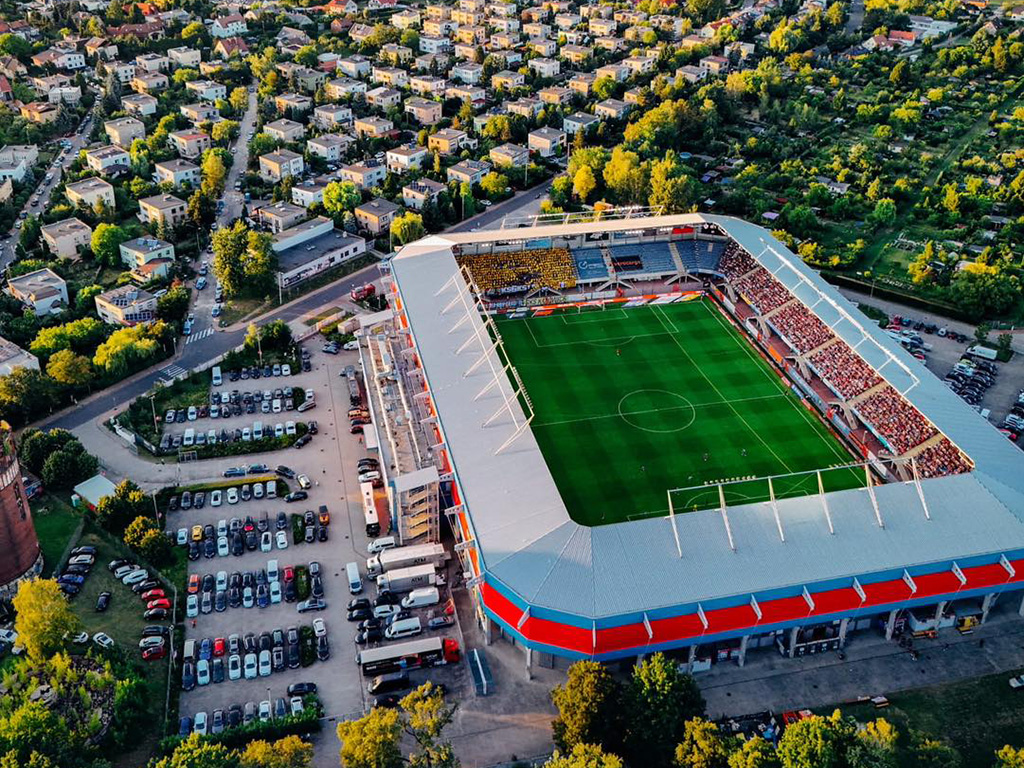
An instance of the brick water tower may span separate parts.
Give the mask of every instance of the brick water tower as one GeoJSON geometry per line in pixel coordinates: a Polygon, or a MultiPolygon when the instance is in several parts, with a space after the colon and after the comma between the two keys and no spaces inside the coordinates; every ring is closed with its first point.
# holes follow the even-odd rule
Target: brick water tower
{"type": "Polygon", "coordinates": [[[13,596],[22,580],[38,576],[42,569],[43,559],[22,480],[21,472],[15,449],[14,438],[7,423],[0,421],[0,596],[13,596]]]}

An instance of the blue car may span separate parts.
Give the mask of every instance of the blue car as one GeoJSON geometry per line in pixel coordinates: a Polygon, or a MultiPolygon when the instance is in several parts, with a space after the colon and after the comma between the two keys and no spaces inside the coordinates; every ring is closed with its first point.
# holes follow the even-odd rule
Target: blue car
{"type": "Polygon", "coordinates": [[[209,638],[204,638],[201,642],[199,650],[199,659],[204,660],[210,660],[212,657],[212,640],[209,638]]]}
{"type": "Polygon", "coordinates": [[[179,736],[186,738],[191,734],[193,725],[191,717],[185,716],[180,719],[179,730],[179,736]]]}
{"type": "Polygon", "coordinates": [[[57,582],[60,584],[65,584],[82,585],[85,580],[83,576],[74,574],[64,574],[58,578],[57,582]]]}

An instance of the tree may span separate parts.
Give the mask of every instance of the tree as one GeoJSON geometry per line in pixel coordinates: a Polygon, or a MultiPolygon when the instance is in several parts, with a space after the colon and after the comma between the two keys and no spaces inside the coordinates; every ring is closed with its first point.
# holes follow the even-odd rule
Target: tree
{"type": "Polygon", "coordinates": [[[991,324],[984,322],[977,325],[974,332],[974,337],[979,344],[983,344],[987,341],[991,330],[991,324]]]}
{"type": "Polygon", "coordinates": [[[177,285],[169,289],[157,301],[156,313],[157,317],[168,322],[175,322],[183,319],[188,312],[190,300],[190,291],[183,285],[177,285]]]}
{"type": "Polygon", "coordinates": [[[149,561],[155,563],[161,563],[167,560],[171,552],[171,545],[170,541],[151,516],[140,515],[131,522],[126,529],[123,537],[125,544],[132,548],[149,561]]]}
{"type": "Polygon", "coordinates": [[[622,691],[605,666],[592,661],[579,661],[570,666],[565,684],[557,686],[551,692],[552,701],[559,713],[552,723],[553,741],[559,749],[567,752],[582,744],[597,744],[614,749],[618,748],[621,729],[620,712],[622,691]]]}
{"type": "Polygon", "coordinates": [[[104,291],[103,287],[99,285],[88,285],[78,290],[75,296],[75,310],[78,314],[87,315],[95,312],[95,297],[104,291]]]}
{"type": "Polygon", "coordinates": [[[38,662],[45,660],[62,648],[66,639],[79,631],[80,623],[55,581],[51,579],[34,579],[22,583],[12,601],[16,612],[15,629],[19,636],[19,643],[23,645],[29,657],[38,662]]]}
{"type": "Polygon", "coordinates": [[[487,174],[481,179],[480,184],[481,189],[490,200],[495,201],[504,196],[509,186],[508,178],[502,174],[492,171],[487,174]]]}
{"type": "Polygon", "coordinates": [[[203,738],[197,733],[193,733],[176,747],[172,754],[156,762],[152,768],[236,768],[236,754],[222,744],[215,743],[203,738]]]}
{"type": "Polygon", "coordinates": [[[27,57],[32,51],[32,45],[24,38],[12,33],[6,33],[0,36],[0,52],[4,55],[13,56],[19,58],[27,57]]]}
{"type": "Polygon", "coordinates": [[[377,707],[371,710],[369,714],[357,720],[340,722],[337,728],[337,736],[342,743],[341,754],[342,765],[346,768],[399,768],[404,764],[400,746],[402,730],[398,710],[377,707]]]}
{"type": "Polygon", "coordinates": [[[623,768],[623,762],[618,756],[604,752],[600,746],[593,744],[578,744],[567,754],[563,755],[557,752],[544,764],[544,768],[623,768]]]}
{"type": "Polygon", "coordinates": [[[6,376],[0,376],[0,415],[9,422],[23,424],[51,412],[59,402],[59,391],[57,383],[41,372],[31,369],[19,367],[6,376]]]}
{"type": "Polygon", "coordinates": [[[182,30],[180,35],[182,40],[186,41],[198,39],[201,40],[205,38],[206,32],[205,26],[200,21],[188,23],[182,30]]]}
{"type": "Polygon", "coordinates": [[[1001,352],[1004,357],[1007,357],[1011,351],[1013,339],[1012,335],[1008,333],[1001,333],[997,338],[997,349],[1001,352]]]}
{"type": "MultiPolygon", "coordinates": [[[[51,766],[67,766],[75,763],[75,742],[64,719],[57,712],[50,710],[40,702],[24,703],[8,715],[0,719],[0,753],[5,755],[2,765],[7,768],[6,759],[13,754],[12,768],[47,768],[51,766]]],[[[62,595],[58,598],[63,605],[63,610],[69,612],[67,602],[62,595]]],[[[56,587],[55,581],[46,582],[56,587]]]]}
{"type": "Polygon", "coordinates": [[[568,175],[559,175],[553,180],[549,195],[551,203],[558,208],[563,208],[569,204],[572,193],[572,181],[568,175]]]}
{"type": "Polygon", "coordinates": [[[872,215],[875,221],[882,226],[890,226],[895,222],[897,212],[895,202],[890,198],[882,198],[877,201],[874,209],[872,215]]]}
{"type": "Polygon", "coordinates": [[[475,215],[476,207],[471,185],[467,182],[462,182],[459,188],[459,193],[462,212],[462,218],[465,219],[475,215]]]}
{"type": "Polygon", "coordinates": [[[889,79],[890,83],[896,85],[900,85],[906,82],[908,77],[907,69],[908,70],[907,60],[901,58],[892,69],[890,72],[889,79]]]}
{"type": "Polygon", "coordinates": [[[227,173],[224,163],[215,152],[207,152],[202,162],[201,171],[202,182],[201,189],[205,194],[212,198],[219,197],[223,191],[227,173]]]}
{"type": "Polygon", "coordinates": [[[98,469],[98,460],[86,451],[79,441],[76,439],[69,442],[60,450],[49,454],[44,461],[40,474],[42,480],[45,485],[54,489],[65,489],[70,488],[94,475],[98,469]]]}
{"type": "Polygon", "coordinates": [[[60,350],[69,349],[81,353],[91,353],[103,340],[107,333],[107,328],[95,317],[84,317],[64,324],[41,329],[32,343],[30,348],[33,353],[41,357],[48,357],[60,350]]]}
{"type": "Polygon", "coordinates": [[[199,73],[197,70],[190,68],[180,68],[173,73],[172,79],[175,84],[180,85],[199,79],[199,73]]]}
{"type": "Polygon", "coordinates": [[[230,296],[241,292],[244,284],[244,271],[242,263],[242,256],[247,245],[248,229],[242,221],[237,221],[232,227],[219,229],[213,233],[212,244],[214,255],[213,270],[215,275],[223,287],[226,294],[230,296]]]}
{"type": "Polygon", "coordinates": [[[588,197],[592,194],[596,187],[596,180],[593,172],[589,166],[582,166],[576,173],[573,179],[573,189],[574,193],[582,203],[586,202],[588,197]]]}
{"type": "Polygon", "coordinates": [[[210,196],[201,189],[196,189],[188,199],[187,215],[188,221],[199,230],[208,231],[216,219],[216,212],[213,201],[210,196]]]}
{"type": "Polygon", "coordinates": [[[838,709],[830,717],[814,716],[791,724],[784,733],[778,747],[778,752],[782,768],[839,768],[845,765],[845,759],[855,737],[856,727],[852,720],[843,717],[838,709]]]}
{"type": "Polygon", "coordinates": [[[324,209],[333,216],[337,217],[353,209],[360,204],[362,197],[358,188],[352,182],[329,182],[323,190],[323,201],[324,209]]]}
{"type": "Polygon", "coordinates": [[[89,386],[93,378],[93,373],[90,361],[87,357],[75,353],[68,349],[59,351],[52,355],[46,367],[47,374],[58,383],[66,386],[80,388],[89,386]]]}
{"type": "Polygon", "coordinates": [[[115,491],[113,495],[102,497],[96,507],[96,518],[105,529],[121,534],[137,518],[145,516],[152,511],[152,502],[140,488],[131,480],[124,480],[115,487],[115,491]]]}
{"type": "Polygon", "coordinates": [[[232,89],[228,100],[231,107],[236,113],[243,114],[248,105],[249,97],[247,88],[240,86],[232,89]]]}
{"type": "Polygon", "coordinates": [[[416,743],[418,751],[410,757],[408,762],[415,768],[458,768],[459,763],[449,742],[443,739],[443,731],[452,721],[457,707],[447,705],[441,690],[428,681],[404,697],[400,703],[403,714],[402,720],[405,732],[416,743]]]}
{"type": "Polygon", "coordinates": [[[621,146],[616,146],[603,170],[603,177],[607,190],[617,201],[625,203],[639,203],[647,197],[649,183],[647,170],[641,162],[638,154],[621,146]]]}
{"type": "Polygon", "coordinates": [[[41,241],[41,223],[38,217],[34,215],[29,215],[24,221],[19,239],[19,244],[24,252],[28,252],[36,247],[41,241]]]}
{"type": "Polygon", "coordinates": [[[651,207],[661,207],[664,213],[678,213],[690,209],[696,200],[699,190],[693,178],[686,173],[674,152],[669,151],[664,158],[653,163],[649,182],[650,192],[648,202],[651,207]]]}
{"type": "Polygon", "coordinates": [[[19,461],[31,471],[37,474],[41,471],[43,465],[48,455],[65,447],[68,443],[77,439],[70,431],[56,428],[46,431],[30,428],[23,433],[18,448],[19,461]]]}
{"type": "Polygon", "coordinates": [[[615,93],[617,89],[617,82],[612,78],[607,76],[599,78],[593,83],[592,88],[593,93],[596,99],[601,100],[605,100],[611,98],[615,93]]]}
{"type": "Polygon", "coordinates": [[[250,140],[249,147],[249,156],[251,161],[255,158],[273,151],[278,148],[278,141],[268,134],[262,132],[257,134],[250,140]]]}
{"type": "Polygon", "coordinates": [[[395,217],[390,226],[390,234],[394,243],[398,245],[404,245],[419,239],[423,237],[425,233],[422,217],[418,214],[412,212],[408,212],[400,216],[395,217]]]}
{"type": "Polygon", "coordinates": [[[728,768],[779,768],[780,764],[775,747],[768,741],[758,738],[753,738],[746,741],[741,748],[733,752],[729,757],[728,768]]]}
{"type": "Polygon", "coordinates": [[[107,266],[116,267],[122,263],[119,246],[130,238],[128,233],[119,226],[106,223],[100,223],[93,232],[91,238],[91,249],[98,260],[107,266]]]}
{"type": "Polygon", "coordinates": [[[950,286],[951,297],[960,309],[973,319],[997,316],[1005,313],[1019,300],[1020,284],[1016,276],[1001,271],[998,267],[985,265],[974,261],[958,271],[950,286]]]}
{"type": "Polygon", "coordinates": [[[661,653],[656,653],[635,667],[625,698],[627,705],[624,709],[628,714],[629,720],[626,733],[627,761],[630,765],[663,766],[671,761],[675,746],[683,740],[686,720],[704,715],[705,702],[691,676],[679,672],[678,664],[661,653]]]}
{"type": "Polygon", "coordinates": [[[291,735],[271,743],[261,740],[249,742],[239,756],[239,768],[308,768],[312,765],[313,751],[313,746],[297,736],[291,735]]]}
{"type": "Polygon", "coordinates": [[[212,131],[212,139],[217,142],[226,143],[232,141],[239,135],[240,127],[239,122],[232,120],[222,120],[214,124],[212,131]]]}
{"type": "Polygon", "coordinates": [[[153,361],[159,353],[161,348],[160,340],[169,332],[166,324],[161,321],[148,325],[140,325],[122,328],[116,331],[102,344],[97,348],[93,360],[93,364],[111,376],[122,377],[153,361]]]}
{"type": "Polygon", "coordinates": [[[675,753],[675,765],[679,768],[726,768],[728,752],[725,744],[720,736],[716,725],[702,718],[693,718],[685,723],[684,737],[681,743],[677,745],[675,753]]]}

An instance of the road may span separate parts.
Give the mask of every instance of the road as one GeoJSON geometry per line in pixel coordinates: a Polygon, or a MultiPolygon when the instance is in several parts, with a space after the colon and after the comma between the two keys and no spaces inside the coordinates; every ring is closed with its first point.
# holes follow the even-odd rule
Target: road
{"type": "MultiPolygon", "coordinates": [[[[0,269],[6,268],[14,257],[14,250],[17,243],[17,236],[20,232],[21,212],[38,215],[44,211],[51,192],[61,182],[64,172],[78,155],[79,151],[88,146],[91,127],[92,111],[90,111],[79,126],[76,133],[70,140],[71,147],[61,155],[59,164],[47,166],[39,171],[45,174],[53,174],[49,181],[44,177],[26,203],[9,232],[10,237],[0,248],[0,269]],[[39,203],[33,207],[32,201],[37,199],[39,203]]],[[[60,138],[58,138],[48,146],[59,149],[60,138]]]]}
{"type": "Polygon", "coordinates": [[[520,213],[524,215],[536,212],[542,199],[546,196],[551,184],[550,179],[517,194],[508,200],[494,205],[480,213],[464,221],[449,228],[447,232],[464,232],[496,228],[504,217],[513,213],[520,213]]]}
{"type": "MultiPolygon", "coordinates": [[[[250,93],[247,108],[240,121],[240,132],[232,149],[233,161],[226,178],[224,195],[221,199],[224,207],[218,212],[214,229],[225,227],[240,216],[244,203],[244,195],[234,189],[234,185],[248,165],[248,134],[255,127],[257,102],[256,93],[250,93]]],[[[191,333],[184,341],[185,345],[194,345],[208,339],[216,333],[219,321],[210,314],[216,305],[214,285],[215,280],[210,272],[207,276],[208,287],[193,294],[192,312],[195,318],[191,333]]],[[[212,263],[212,251],[208,250],[197,258],[194,268],[198,271],[203,260],[212,263]]]]}

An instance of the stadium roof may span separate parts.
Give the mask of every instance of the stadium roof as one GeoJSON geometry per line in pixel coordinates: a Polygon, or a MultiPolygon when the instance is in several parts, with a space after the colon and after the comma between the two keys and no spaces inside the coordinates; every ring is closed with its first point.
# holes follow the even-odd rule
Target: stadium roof
{"type": "Polygon", "coordinates": [[[935,570],[1024,549],[1024,459],[1017,448],[763,228],[730,217],[688,214],[682,215],[436,235],[403,247],[392,260],[392,271],[406,311],[485,570],[530,605],[591,619],[672,615],[683,605],[786,588],[877,574],[898,579],[903,568],[935,570]],[[469,297],[451,249],[454,245],[705,224],[718,225],[807,305],[974,461],[975,472],[921,481],[928,519],[914,483],[891,482],[873,489],[885,527],[879,527],[869,491],[860,488],[826,495],[835,533],[830,532],[819,495],[777,501],[786,538],[781,542],[769,503],[730,506],[728,513],[736,549],[731,551],[719,510],[703,510],[675,516],[683,557],[677,551],[671,523],[667,517],[587,528],[571,520],[532,432],[528,430],[509,447],[496,454],[515,429],[507,413],[483,426],[508,397],[520,422],[525,418],[504,374],[484,396],[477,396],[503,367],[495,352],[466,375],[482,352],[474,336],[489,337],[479,314],[465,312],[458,290],[469,297]]]}

